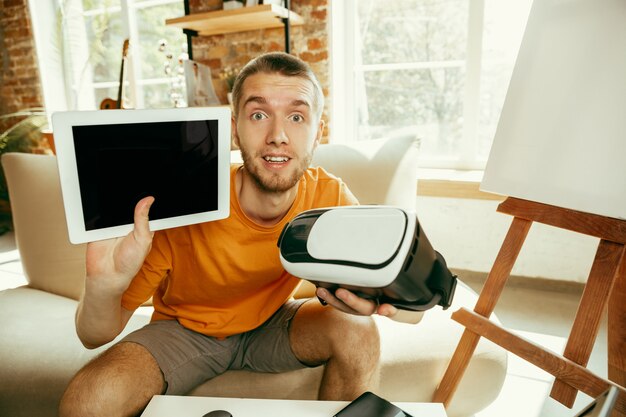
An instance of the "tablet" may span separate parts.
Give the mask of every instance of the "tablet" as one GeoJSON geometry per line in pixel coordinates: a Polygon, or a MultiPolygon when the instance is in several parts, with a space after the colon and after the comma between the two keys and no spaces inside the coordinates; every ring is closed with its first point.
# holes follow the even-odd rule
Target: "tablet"
{"type": "Polygon", "coordinates": [[[228,107],[194,107],[171,109],[77,111],[53,113],[52,120],[62,193],[70,241],[75,244],[124,236],[132,230],[135,204],[141,199],[152,195],[155,199],[150,211],[150,229],[154,231],[226,218],[229,213],[231,114],[228,107]]]}

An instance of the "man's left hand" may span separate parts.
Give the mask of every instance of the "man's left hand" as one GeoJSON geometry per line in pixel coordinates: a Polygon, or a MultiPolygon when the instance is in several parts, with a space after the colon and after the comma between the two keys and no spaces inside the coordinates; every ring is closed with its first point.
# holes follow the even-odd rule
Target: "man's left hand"
{"type": "Polygon", "coordinates": [[[371,316],[369,315],[376,314],[392,318],[398,312],[397,308],[390,304],[382,304],[378,305],[375,301],[366,299],[358,296],[350,291],[339,287],[334,294],[324,288],[318,287],[315,294],[329,305],[342,311],[350,314],[371,316]]]}

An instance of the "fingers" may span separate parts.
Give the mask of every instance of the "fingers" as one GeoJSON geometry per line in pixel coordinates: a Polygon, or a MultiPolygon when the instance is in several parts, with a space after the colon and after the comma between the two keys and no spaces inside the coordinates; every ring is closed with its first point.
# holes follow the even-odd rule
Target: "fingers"
{"type": "Polygon", "coordinates": [[[147,239],[151,239],[153,234],[150,232],[149,225],[149,211],[154,201],[154,197],[149,196],[142,199],[138,202],[135,208],[134,215],[134,228],[133,233],[137,240],[147,239]]]}
{"type": "Polygon", "coordinates": [[[380,314],[379,315],[391,318],[397,315],[398,313],[398,309],[394,306],[390,304],[382,304],[378,307],[377,314],[380,314]]]}
{"type": "Polygon", "coordinates": [[[369,315],[376,314],[392,318],[398,313],[398,309],[390,304],[384,304],[378,305],[374,301],[362,298],[353,293],[348,290],[339,287],[334,294],[324,288],[319,287],[316,291],[317,296],[326,303],[346,313],[358,315],[369,315]]]}
{"type": "Polygon", "coordinates": [[[322,299],[328,304],[346,313],[358,315],[371,315],[375,313],[391,317],[397,312],[397,309],[391,305],[385,304],[378,306],[376,302],[360,297],[345,289],[341,288],[337,289],[334,294],[324,288],[318,288],[316,292],[317,296],[322,299]]]}
{"type": "Polygon", "coordinates": [[[335,291],[335,297],[338,299],[351,310],[356,312],[361,315],[370,315],[376,313],[377,307],[377,303],[371,300],[369,300],[359,297],[350,291],[342,288],[340,288],[335,291]]]}
{"type": "Polygon", "coordinates": [[[324,305],[329,305],[341,311],[349,314],[358,315],[367,315],[360,312],[352,308],[336,297],[330,292],[328,290],[319,288],[317,291],[318,298],[321,300],[324,300],[324,305]]]}

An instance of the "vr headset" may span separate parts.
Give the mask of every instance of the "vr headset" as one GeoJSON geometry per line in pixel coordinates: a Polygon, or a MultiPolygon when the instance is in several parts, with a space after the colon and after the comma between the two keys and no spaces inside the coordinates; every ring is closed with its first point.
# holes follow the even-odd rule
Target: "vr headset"
{"type": "Polygon", "coordinates": [[[451,304],[456,286],[456,276],[450,272],[443,257],[433,249],[419,223],[415,213],[391,206],[348,206],[309,210],[301,213],[285,226],[278,241],[281,263],[287,272],[333,292],[340,287],[347,289],[364,298],[375,300],[379,303],[388,303],[405,310],[423,311],[440,304],[446,310],[451,304]]]}

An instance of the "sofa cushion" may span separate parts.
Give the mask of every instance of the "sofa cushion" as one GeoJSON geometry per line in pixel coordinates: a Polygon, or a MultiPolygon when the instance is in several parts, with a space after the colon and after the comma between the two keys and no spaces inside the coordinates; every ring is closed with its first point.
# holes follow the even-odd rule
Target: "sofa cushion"
{"type": "Polygon", "coordinates": [[[415,209],[417,180],[418,140],[414,134],[398,134],[386,138],[347,144],[332,144],[320,145],[313,156],[312,165],[322,166],[329,172],[342,179],[358,199],[361,204],[376,204],[393,205],[412,210],[415,209]]]}
{"type": "Polygon", "coordinates": [[[30,287],[78,300],[83,290],[85,271],[85,245],[74,245],[69,242],[64,209],[62,201],[56,156],[18,153],[7,153],[2,156],[2,164],[6,177],[11,205],[17,247],[19,251],[25,277],[30,287]]]}
{"type": "MultiPolygon", "coordinates": [[[[0,291],[0,382],[0,416],[25,417],[29,416],[50,417],[56,416],[61,396],[74,374],[91,359],[111,345],[111,343],[94,350],[88,350],[83,347],[76,334],[74,323],[77,301],[64,297],[27,287],[16,288],[0,291]]],[[[148,323],[151,312],[150,308],[142,307],[133,316],[123,332],[116,340],[148,323]]]]}

